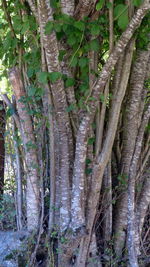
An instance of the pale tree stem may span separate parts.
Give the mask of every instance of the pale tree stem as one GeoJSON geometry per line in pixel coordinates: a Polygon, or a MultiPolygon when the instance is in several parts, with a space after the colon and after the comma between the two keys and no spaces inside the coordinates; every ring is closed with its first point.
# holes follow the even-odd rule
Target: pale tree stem
{"type": "Polygon", "coordinates": [[[28,230],[36,230],[38,229],[39,221],[39,179],[38,164],[38,160],[34,132],[31,117],[28,112],[28,108],[26,103],[25,105],[22,99],[26,96],[26,95],[22,82],[18,68],[14,68],[10,71],[9,75],[9,79],[10,81],[16,98],[17,108],[20,120],[22,130],[21,131],[25,152],[27,171],[27,222],[28,230]]]}
{"type": "MultiPolygon", "coordinates": [[[[67,103],[63,80],[59,78],[55,83],[51,83],[51,90],[53,98],[55,113],[56,111],[56,119],[58,123],[59,134],[60,140],[59,138],[60,156],[60,174],[61,186],[60,184],[61,190],[61,206],[60,213],[61,221],[60,228],[61,226],[61,231],[65,230],[68,226],[70,222],[70,197],[71,199],[70,192],[70,179],[69,175],[70,173],[69,150],[70,139],[72,138],[71,133],[70,122],[68,114],[66,111],[67,107],[67,103]]],[[[58,59],[59,55],[58,44],[54,30],[51,34],[45,35],[45,28],[47,21],[53,21],[53,11],[50,6],[49,0],[39,0],[39,8],[41,20],[41,31],[43,38],[43,43],[45,51],[47,66],[48,72],[61,72],[61,67],[58,59]]]]}
{"type": "Polygon", "coordinates": [[[22,191],[22,183],[21,166],[20,155],[18,147],[17,138],[17,129],[16,124],[14,118],[13,121],[13,136],[14,146],[16,157],[16,174],[17,190],[16,194],[17,202],[17,218],[18,230],[21,230],[23,226],[22,221],[23,214],[22,213],[23,196],[22,191]]]}
{"type": "MultiPolygon", "coordinates": [[[[146,1],[137,11],[126,30],[122,35],[116,45],[112,53],[104,66],[98,79],[92,91],[92,95],[93,99],[90,103],[90,112],[87,114],[85,116],[80,124],[79,129],[77,136],[76,150],[74,170],[73,183],[72,211],[72,227],[75,229],[82,226],[84,224],[85,220],[83,213],[81,202],[82,197],[83,193],[84,177],[84,171],[80,167],[85,167],[84,162],[86,156],[86,152],[87,138],[90,125],[93,120],[99,101],[100,94],[104,88],[107,82],[111,72],[115,65],[121,54],[124,50],[132,36],[135,31],[140,24],[143,18],[147,13],[149,9],[149,6],[146,1]],[[78,226],[76,224],[78,218],[78,226]],[[82,139],[82,143],[80,143],[81,141],[82,139]]],[[[129,61],[130,63],[130,58],[129,61]]],[[[126,80],[125,83],[126,85],[126,80]]]]}
{"type": "Polygon", "coordinates": [[[135,181],[137,168],[137,164],[140,156],[142,145],[143,138],[144,134],[144,131],[150,117],[150,104],[148,108],[144,114],[140,128],[138,134],[135,146],[134,154],[131,163],[129,172],[128,185],[128,224],[127,239],[128,249],[129,259],[129,263],[131,267],[133,266],[138,267],[137,250],[135,241],[135,237],[139,235],[139,233],[136,233],[135,222],[135,181]]]}
{"type": "Polygon", "coordinates": [[[117,126],[119,118],[121,106],[125,93],[129,76],[133,50],[134,46],[134,40],[131,40],[130,45],[129,43],[128,48],[126,51],[126,60],[124,70],[124,75],[122,79],[122,83],[114,99],[113,100],[111,111],[112,116],[110,116],[108,126],[108,128],[104,142],[101,152],[95,161],[97,161],[96,162],[93,167],[92,178],[91,193],[90,191],[88,206],[89,212],[87,222],[87,228],[89,233],[88,237],[83,238],[83,244],[80,248],[80,250],[78,258],[78,265],[76,266],[80,266],[84,267],[85,265],[88,251],[93,227],[97,210],[99,198],[101,187],[102,180],[105,168],[110,158],[112,148],[117,128],[117,126]]]}
{"type": "MultiPolygon", "coordinates": [[[[146,73],[147,64],[149,56],[150,51],[139,50],[136,59],[132,67],[130,80],[129,84],[130,92],[129,90],[130,95],[130,99],[126,105],[126,111],[124,117],[124,122],[123,139],[122,148],[121,171],[121,176],[127,178],[129,174],[129,170],[132,158],[134,152],[136,139],[138,131],[139,123],[141,120],[141,111],[139,114],[139,109],[141,101],[141,95],[143,91],[144,81],[146,73]]],[[[116,207],[116,213],[115,217],[114,230],[116,236],[114,244],[115,250],[118,256],[120,256],[122,252],[122,249],[124,245],[125,237],[125,230],[127,226],[127,200],[128,196],[126,190],[121,195],[117,202],[116,207]]]]}

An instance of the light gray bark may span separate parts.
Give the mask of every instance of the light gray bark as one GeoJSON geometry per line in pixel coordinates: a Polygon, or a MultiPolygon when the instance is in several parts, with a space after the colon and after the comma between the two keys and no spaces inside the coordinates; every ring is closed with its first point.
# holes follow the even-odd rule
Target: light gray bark
{"type": "MultiPolygon", "coordinates": [[[[145,111],[140,128],[139,129],[138,136],[137,136],[135,148],[133,157],[130,165],[128,183],[128,226],[127,239],[129,258],[129,263],[131,267],[134,266],[138,266],[137,254],[138,248],[136,245],[135,240],[137,236],[139,239],[139,232],[136,232],[135,221],[135,180],[136,176],[137,166],[140,156],[142,145],[142,144],[144,133],[145,128],[149,120],[150,116],[150,104],[148,108],[146,111],[145,111]]],[[[139,219],[137,222],[140,225],[139,219]]],[[[147,203],[146,199],[145,198],[145,203],[147,203]]]]}
{"type": "MultiPolygon", "coordinates": [[[[67,106],[66,96],[65,93],[63,81],[60,79],[55,82],[56,83],[51,83],[51,88],[54,104],[56,115],[56,119],[58,123],[59,134],[60,138],[59,140],[60,152],[60,168],[61,190],[61,208],[60,210],[61,224],[60,226],[62,231],[67,228],[70,221],[70,185],[69,174],[70,170],[69,157],[69,147],[68,145],[70,142],[69,138],[71,135],[70,123],[68,113],[66,112],[67,106]]],[[[43,37],[43,43],[45,51],[48,71],[49,73],[54,72],[61,72],[61,68],[58,60],[59,52],[58,45],[55,33],[55,31],[48,35],[45,34],[45,27],[47,22],[53,20],[53,12],[51,8],[48,0],[39,0],[39,8],[41,20],[41,33],[43,37]]]]}
{"type": "Polygon", "coordinates": [[[102,92],[106,84],[112,70],[115,65],[121,54],[124,50],[132,36],[134,32],[140,24],[143,18],[146,14],[148,12],[149,6],[146,1],[142,7],[138,9],[125,32],[123,33],[120,39],[117,43],[112,53],[103,68],[94,88],[93,88],[91,96],[92,96],[94,100],[90,101],[90,111],[83,119],[80,125],[79,130],[77,136],[77,140],[74,170],[73,183],[73,187],[72,210],[72,227],[75,229],[84,224],[84,216],[81,205],[77,207],[77,202],[79,203],[82,198],[81,196],[83,193],[83,187],[84,181],[83,170],[79,170],[80,166],[83,166],[86,155],[86,146],[87,142],[86,141],[90,124],[92,121],[97,107],[99,102],[98,100],[101,92],[102,92]],[[76,218],[81,222],[76,225],[76,218]],[[82,138],[82,151],[80,148],[80,144],[82,138]],[[80,197],[77,199],[76,194],[80,197]],[[78,164],[79,161],[79,166],[78,164]]]}
{"type": "Polygon", "coordinates": [[[75,1],[73,0],[61,0],[61,9],[63,13],[69,15],[69,16],[73,16],[75,5],[75,1]]]}
{"type": "Polygon", "coordinates": [[[18,147],[17,138],[18,137],[16,131],[17,133],[17,129],[16,124],[14,118],[13,121],[13,136],[14,146],[16,157],[16,183],[17,187],[16,196],[17,204],[16,202],[17,208],[17,228],[18,230],[22,230],[23,224],[22,220],[23,218],[23,213],[22,215],[23,209],[23,201],[22,184],[22,179],[21,168],[21,164],[20,155],[18,147]]]}
{"type": "Polygon", "coordinates": [[[36,147],[34,132],[31,118],[28,112],[28,107],[23,101],[21,98],[26,96],[21,79],[20,74],[17,68],[15,68],[10,71],[9,78],[11,84],[16,98],[17,108],[20,120],[22,131],[21,131],[25,152],[25,158],[27,170],[27,194],[26,198],[27,204],[27,222],[28,230],[37,230],[39,223],[39,180],[38,165],[38,161],[36,147]]]}
{"type": "Polygon", "coordinates": [[[133,50],[134,46],[134,41],[132,40],[126,52],[126,59],[124,71],[124,75],[122,80],[122,84],[119,89],[114,98],[113,98],[111,111],[110,113],[111,115],[109,119],[108,128],[101,152],[97,158],[95,159],[95,163],[93,167],[91,191],[89,197],[89,201],[88,205],[89,211],[87,223],[87,227],[89,234],[87,237],[83,238],[83,241],[81,245],[79,254],[78,259],[78,265],[84,267],[86,262],[87,254],[89,247],[90,240],[92,232],[92,229],[96,214],[97,210],[97,209],[101,187],[102,179],[104,172],[106,166],[110,158],[112,148],[117,128],[120,113],[121,105],[123,99],[125,94],[127,82],[129,76],[133,50]]]}
{"type": "MultiPolygon", "coordinates": [[[[137,52],[137,57],[132,68],[131,76],[129,86],[129,100],[126,106],[126,111],[124,117],[123,143],[122,154],[121,164],[122,164],[121,174],[127,179],[128,178],[130,166],[135,147],[136,139],[138,131],[139,124],[141,121],[141,117],[142,111],[139,112],[140,107],[141,103],[141,97],[143,89],[146,72],[147,64],[149,56],[150,51],[143,51],[145,50],[137,52]]],[[[121,254],[122,249],[124,245],[125,235],[125,231],[127,224],[127,192],[123,192],[118,200],[116,207],[116,212],[114,228],[114,232],[116,236],[115,241],[115,250],[118,256],[121,254]]]]}

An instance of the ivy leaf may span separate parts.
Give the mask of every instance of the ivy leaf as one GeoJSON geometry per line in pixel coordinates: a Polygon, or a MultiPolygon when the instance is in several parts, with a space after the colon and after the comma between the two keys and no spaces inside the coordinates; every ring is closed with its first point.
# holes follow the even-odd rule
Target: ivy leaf
{"type": "Polygon", "coordinates": [[[72,105],[69,105],[66,109],[67,112],[71,112],[71,111],[75,110],[75,108],[74,104],[70,104],[72,105]]]}
{"type": "Polygon", "coordinates": [[[48,73],[46,72],[40,72],[38,75],[38,80],[39,82],[44,84],[47,83],[48,73]]]}
{"type": "Polygon", "coordinates": [[[107,8],[109,9],[113,7],[113,4],[111,2],[107,2],[106,5],[107,8]]]}
{"type": "Polygon", "coordinates": [[[85,27],[85,25],[83,21],[75,21],[74,26],[79,29],[79,30],[84,31],[85,27]]]}
{"type": "Polygon", "coordinates": [[[137,7],[141,5],[143,1],[144,0],[133,0],[133,5],[137,7]]]}
{"type": "Polygon", "coordinates": [[[99,0],[99,1],[96,6],[96,10],[98,11],[101,10],[105,2],[105,0],[99,0]]]}
{"type": "Polygon", "coordinates": [[[33,75],[34,73],[34,68],[30,68],[27,70],[27,74],[30,79],[33,75]]]}
{"type": "Polygon", "coordinates": [[[126,5],[120,4],[116,6],[114,10],[115,21],[116,20],[118,20],[118,25],[120,29],[125,30],[129,22],[128,15],[128,9],[126,5]]]}
{"type": "Polygon", "coordinates": [[[50,4],[52,8],[57,8],[57,0],[50,0],[50,4]]]}
{"type": "Polygon", "coordinates": [[[95,39],[90,42],[90,47],[92,51],[98,52],[100,47],[99,43],[97,39],[95,39]]]}
{"type": "Polygon", "coordinates": [[[22,34],[26,33],[29,29],[30,28],[29,21],[25,21],[23,24],[21,32],[22,34]]]}
{"type": "Polygon", "coordinates": [[[8,117],[11,117],[13,114],[14,116],[15,110],[13,106],[11,107],[9,107],[6,113],[7,118],[8,117]]]}
{"type": "Polygon", "coordinates": [[[66,53],[66,51],[64,50],[60,50],[59,53],[59,58],[58,56],[59,61],[62,61],[64,56],[66,53]]]}
{"type": "Polygon", "coordinates": [[[53,22],[51,21],[50,21],[46,24],[45,29],[45,34],[51,34],[54,28],[53,22]]]}
{"type": "Polygon", "coordinates": [[[79,60],[79,65],[82,69],[83,68],[86,66],[87,66],[88,62],[88,59],[85,57],[81,57],[79,60]]]}
{"type": "Polygon", "coordinates": [[[57,23],[55,25],[54,23],[54,28],[56,32],[61,32],[62,28],[62,25],[61,25],[57,23]]]}
{"type": "Polygon", "coordinates": [[[88,145],[93,145],[95,141],[95,139],[96,138],[92,137],[88,139],[88,145]]]}
{"type": "Polygon", "coordinates": [[[68,39],[67,38],[67,43],[71,46],[73,46],[77,41],[76,37],[74,36],[76,35],[70,35],[68,39]]]}
{"type": "Polygon", "coordinates": [[[101,29],[100,25],[96,24],[94,24],[91,26],[90,33],[93,35],[99,35],[101,30],[101,29]]]}
{"type": "Polygon", "coordinates": [[[127,6],[123,4],[118,4],[114,9],[114,19],[116,20],[124,13],[127,8],[127,6]]]}
{"type": "Polygon", "coordinates": [[[76,57],[72,58],[71,57],[71,61],[70,66],[72,67],[76,67],[76,66],[78,62],[78,58],[76,57]]]}
{"type": "Polygon", "coordinates": [[[75,79],[71,78],[67,78],[67,81],[66,79],[65,84],[66,88],[69,87],[74,86],[75,83],[75,79]]]}
{"type": "Polygon", "coordinates": [[[28,96],[31,97],[35,96],[37,89],[36,87],[32,86],[31,85],[28,89],[28,96]]]}
{"type": "Polygon", "coordinates": [[[48,76],[51,82],[54,83],[59,79],[61,78],[62,74],[59,72],[52,72],[48,74],[48,76]]]}
{"type": "Polygon", "coordinates": [[[86,168],[85,171],[86,174],[88,175],[92,173],[92,168],[86,168]]]}
{"type": "Polygon", "coordinates": [[[120,29],[125,30],[129,22],[128,15],[128,13],[126,12],[124,13],[119,17],[118,21],[118,25],[120,29]]]}

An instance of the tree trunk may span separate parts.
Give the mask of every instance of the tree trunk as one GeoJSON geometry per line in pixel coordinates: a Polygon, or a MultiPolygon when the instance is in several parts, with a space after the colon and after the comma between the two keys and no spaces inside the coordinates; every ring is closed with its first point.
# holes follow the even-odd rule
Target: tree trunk
{"type": "Polygon", "coordinates": [[[5,155],[5,140],[4,136],[5,132],[6,117],[4,106],[4,102],[2,101],[0,101],[0,201],[3,197],[4,187],[4,171],[5,155]]]}

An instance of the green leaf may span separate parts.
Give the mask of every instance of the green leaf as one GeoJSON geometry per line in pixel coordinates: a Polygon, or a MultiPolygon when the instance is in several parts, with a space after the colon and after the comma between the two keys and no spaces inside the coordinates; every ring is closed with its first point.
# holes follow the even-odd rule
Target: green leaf
{"type": "Polygon", "coordinates": [[[72,36],[71,34],[67,40],[67,43],[71,46],[73,46],[77,41],[77,37],[76,39],[75,35],[72,34],[72,36]]]}
{"type": "Polygon", "coordinates": [[[127,11],[127,6],[123,4],[118,4],[114,9],[114,18],[115,20],[119,18],[125,11],[126,9],[127,11]]]}
{"type": "Polygon", "coordinates": [[[88,139],[88,143],[89,145],[93,145],[94,141],[95,143],[95,139],[96,138],[92,137],[88,139]]]}
{"type": "Polygon", "coordinates": [[[34,73],[34,68],[30,68],[27,70],[27,74],[30,79],[33,75],[34,73]]]}
{"type": "Polygon", "coordinates": [[[8,117],[10,117],[15,113],[15,109],[12,107],[14,106],[10,107],[9,107],[6,113],[7,118],[8,117]]]}
{"type": "Polygon", "coordinates": [[[28,89],[28,96],[33,97],[31,96],[35,96],[37,89],[36,87],[32,86],[31,85],[28,89]]]}
{"type": "Polygon", "coordinates": [[[88,175],[92,173],[92,168],[86,168],[85,171],[86,174],[88,175]]]}
{"type": "Polygon", "coordinates": [[[75,110],[75,108],[74,104],[70,104],[72,105],[69,105],[66,109],[67,112],[72,112],[70,111],[75,110]]]}
{"type": "Polygon", "coordinates": [[[76,67],[76,66],[78,62],[78,58],[76,57],[72,57],[74,58],[71,58],[70,66],[72,67],[76,67]]]}
{"type": "Polygon", "coordinates": [[[114,10],[115,21],[116,20],[118,20],[118,25],[120,29],[125,30],[129,22],[128,15],[128,7],[126,5],[120,4],[116,6],[114,10]]]}
{"type": "Polygon", "coordinates": [[[66,51],[64,50],[60,50],[59,53],[59,58],[58,56],[59,61],[62,61],[64,56],[66,53],[66,51]]]}
{"type": "Polygon", "coordinates": [[[119,17],[118,21],[118,25],[120,29],[125,30],[129,22],[128,15],[128,14],[129,13],[125,12],[119,17]]]}
{"type": "Polygon", "coordinates": [[[101,10],[105,2],[105,0],[99,0],[99,1],[96,5],[96,9],[97,11],[101,10]]]}
{"type": "Polygon", "coordinates": [[[91,163],[91,159],[87,158],[86,161],[86,165],[89,165],[91,163]]]}
{"type": "Polygon", "coordinates": [[[38,80],[39,82],[44,84],[47,83],[48,73],[46,72],[42,72],[38,73],[38,80]]]}
{"type": "Polygon", "coordinates": [[[90,42],[90,47],[92,51],[98,52],[100,47],[99,42],[97,39],[95,39],[90,42]]]}
{"type": "Polygon", "coordinates": [[[113,4],[111,2],[107,2],[106,5],[107,8],[109,9],[113,7],[113,4]]]}
{"type": "Polygon", "coordinates": [[[100,94],[100,100],[102,103],[105,102],[105,98],[104,94],[100,94]]]}
{"type": "Polygon", "coordinates": [[[61,32],[62,28],[62,25],[61,25],[57,23],[55,23],[54,26],[55,31],[57,32],[61,32]]]}
{"type": "Polygon", "coordinates": [[[101,29],[100,25],[96,24],[92,24],[94,25],[91,25],[90,33],[93,35],[99,35],[101,30],[101,29]]]}
{"type": "Polygon", "coordinates": [[[133,5],[137,7],[141,5],[143,1],[144,0],[133,0],[133,5]]]}
{"type": "Polygon", "coordinates": [[[79,65],[82,69],[83,68],[88,65],[88,58],[84,57],[81,57],[79,60],[79,65]]]}
{"type": "Polygon", "coordinates": [[[29,22],[30,21],[26,21],[25,23],[24,21],[21,32],[23,34],[27,31],[28,31],[30,27],[29,22]]]}
{"type": "Polygon", "coordinates": [[[51,21],[50,21],[46,24],[45,29],[45,34],[51,34],[54,28],[53,22],[51,21]]]}
{"type": "Polygon", "coordinates": [[[67,81],[66,79],[65,84],[66,88],[69,87],[74,86],[75,83],[75,79],[71,78],[67,78],[67,81]]]}
{"type": "Polygon", "coordinates": [[[79,29],[79,30],[84,31],[85,27],[85,23],[82,21],[75,21],[74,26],[79,29]]]}
{"type": "Polygon", "coordinates": [[[50,4],[52,8],[57,8],[57,0],[50,0],[50,4]]]}
{"type": "Polygon", "coordinates": [[[48,74],[48,76],[51,82],[54,83],[61,78],[62,74],[59,72],[52,72],[48,74]]]}

